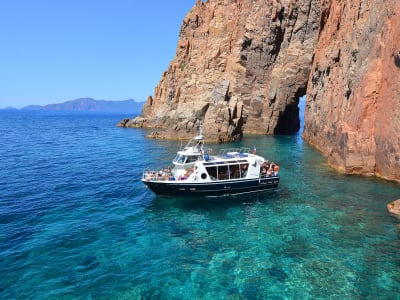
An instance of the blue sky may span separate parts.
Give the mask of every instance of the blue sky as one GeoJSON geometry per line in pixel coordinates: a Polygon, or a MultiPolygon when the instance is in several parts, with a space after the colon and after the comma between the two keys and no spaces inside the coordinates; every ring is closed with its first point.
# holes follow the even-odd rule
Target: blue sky
{"type": "Polygon", "coordinates": [[[1,0],[0,8],[0,108],[11,106],[19,108],[31,104],[45,104],[62,102],[83,97],[108,100],[119,100],[134,99],[138,101],[145,101],[148,95],[153,95],[155,87],[175,54],[180,27],[184,17],[195,4],[195,0],[171,1],[97,0],[1,0]]]}

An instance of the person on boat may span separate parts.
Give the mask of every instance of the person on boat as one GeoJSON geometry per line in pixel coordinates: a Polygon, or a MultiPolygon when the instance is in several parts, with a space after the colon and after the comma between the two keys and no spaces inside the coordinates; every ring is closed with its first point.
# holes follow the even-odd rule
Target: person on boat
{"type": "Polygon", "coordinates": [[[261,176],[264,177],[267,175],[267,168],[268,170],[267,165],[265,162],[263,162],[260,168],[261,168],[261,176]]]}
{"type": "Polygon", "coordinates": [[[181,174],[178,178],[178,180],[185,180],[189,177],[186,176],[186,174],[182,175],[181,174]]]}
{"type": "Polygon", "coordinates": [[[149,179],[152,180],[156,180],[156,174],[154,171],[149,174],[149,179]]]}
{"type": "Polygon", "coordinates": [[[244,177],[246,177],[247,173],[247,164],[242,164],[241,171],[242,177],[241,175],[242,179],[244,177]]]}
{"type": "Polygon", "coordinates": [[[201,153],[202,152],[203,142],[201,141],[200,140],[197,144],[197,150],[201,153]]]}
{"type": "Polygon", "coordinates": [[[268,177],[272,176],[272,172],[273,173],[271,166],[269,169],[268,167],[267,174],[268,177]]]}
{"type": "Polygon", "coordinates": [[[145,172],[144,177],[146,181],[150,181],[152,179],[151,174],[151,172],[145,172]]]}
{"type": "Polygon", "coordinates": [[[279,169],[279,167],[276,163],[272,162],[271,165],[272,171],[274,176],[278,175],[279,169]]]}

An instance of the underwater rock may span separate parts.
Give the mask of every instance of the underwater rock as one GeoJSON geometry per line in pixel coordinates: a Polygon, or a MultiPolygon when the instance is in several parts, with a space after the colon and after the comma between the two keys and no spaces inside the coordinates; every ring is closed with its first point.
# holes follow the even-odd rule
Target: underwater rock
{"type": "Polygon", "coordinates": [[[387,204],[387,208],[390,214],[391,214],[400,219],[400,199],[399,199],[387,204]]]}

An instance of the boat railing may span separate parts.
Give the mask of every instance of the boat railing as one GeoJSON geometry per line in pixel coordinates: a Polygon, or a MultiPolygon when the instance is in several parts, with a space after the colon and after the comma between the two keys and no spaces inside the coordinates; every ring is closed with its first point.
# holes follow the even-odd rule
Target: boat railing
{"type": "Polygon", "coordinates": [[[212,148],[206,147],[204,148],[203,149],[203,153],[208,155],[212,155],[212,148]]]}
{"type": "Polygon", "coordinates": [[[192,169],[187,169],[185,173],[181,174],[178,176],[172,172],[172,170],[167,168],[163,168],[159,170],[149,169],[151,168],[147,168],[143,170],[142,179],[146,181],[174,181],[178,180],[179,181],[188,179],[193,172],[192,169]]]}
{"type": "Polygon", "coordinates": [[[172,173],[170,169],[163,168],[159,170],[154,170],[147,168],[143,170],[142,179],[146,180],[147,181],[167,181],[174,180],[173,174],[172,173]]]}
{"type": "Polygon", "coordinates": [[[233,148],[221,149],[219,153],[219,156],[226,158],[240,158],[247,157],[250,152],[250,148],[243,147],[241,148],[233,148]]]}

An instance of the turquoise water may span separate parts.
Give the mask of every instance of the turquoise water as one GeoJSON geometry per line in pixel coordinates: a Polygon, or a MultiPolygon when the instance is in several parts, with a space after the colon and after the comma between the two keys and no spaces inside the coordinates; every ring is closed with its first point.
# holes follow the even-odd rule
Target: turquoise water
{"type": "Polygon", "coordinates": [[[41,113],[0,112],[0,299],[327,299],[400,299],[400,237],[397,227],[398,220],[387,213],[386,204],[400,197],[400,185],[375,179],[340,175],[327,166],[325,157],[302,141],[301,136],[247,137],[236,146],[257,146],[257,152],[279,163],[281,167],[281,182],[279,191],[231,198],[209,199],[180,199],[156,197],[139,182],[143,167],[168,165],[181,143],[146,139],[146,130],[118,128],[114,126],[124,115],[80,115],[41,113]]]}

